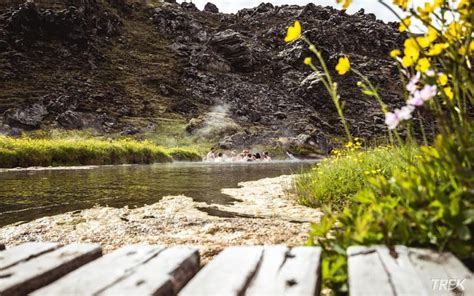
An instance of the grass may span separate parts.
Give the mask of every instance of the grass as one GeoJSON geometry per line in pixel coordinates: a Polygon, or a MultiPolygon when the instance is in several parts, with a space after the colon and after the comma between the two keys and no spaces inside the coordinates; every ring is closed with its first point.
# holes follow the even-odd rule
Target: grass
{"type": "Polygon", "coordinates": [[[139,141],[128,139],[107,140],[103,139],[74,137],[70,138],[32,138],[28,137],[18,138],[13,138],[0,136],[0,167],[4,168],[38,166],[58,166],[81,165],[132,164],[144,164],[158,162],[170,162],[174,160],[197,160],[201,158],[200,154],[195,150],[188,148],[169,148],[161,147],[149,141],[139,141]]]}
{"type": "Polygon", "coordinates": [[[296,178],[295,185],[300,204],[313,207],[329,206],[335,210],[341,210],[345,207],[349,206],[353,195],[368,185],[371,176],[383,175],[389,178],[396,169],[404,170],[415,160],[418,150],[416,147],[408,146],[400,147],[382,146],[380,147],[363,150],[347,151],[335,155],[324,160],[312,168],[310,172],[302,173],[296,178]]]}

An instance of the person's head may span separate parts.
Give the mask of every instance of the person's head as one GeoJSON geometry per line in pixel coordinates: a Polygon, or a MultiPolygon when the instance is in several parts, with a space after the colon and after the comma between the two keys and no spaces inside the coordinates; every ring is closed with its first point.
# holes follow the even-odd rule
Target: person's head
{"type": "Polygon", "coordinates": [[[248,158],[252,158],[252,154],[248,153],[247,156],[248,158]]]}
{"type": "Polygon", "coordinates": [[[245,154],[249,154],[249,150],[243,150],[244,155],[245,154]]]}
{"type": "Polygon", "coordinates": [[[211,147],[210,151],[213,152],[215,151],[215,147],[211,147]]]}
{"type": "Polygon", "coordinates": [[[267,157],[268,155],[269,157],[269,154],[266,150],[264,153],[263,151],[263,156],[267,157]]]}
{"type": "Polygon", "coordinates": [[[218,154],[218,157],[222,157],[223,155],[222,151],[221,153],[220,151],[218,154]]]}
{"type": "Polygon", "coordinates": [[[256,160],[257,159],[260,159],[261,157],[260,153],[257,152],[255,155],[256,160]]]}

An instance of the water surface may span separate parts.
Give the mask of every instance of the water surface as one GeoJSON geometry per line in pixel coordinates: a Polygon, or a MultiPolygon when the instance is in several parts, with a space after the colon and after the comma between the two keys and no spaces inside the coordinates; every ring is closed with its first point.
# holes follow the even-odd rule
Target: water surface
{"type": "Polygon", "coordinates": [[[221,193],[221,189],[236,187],[239,182],[256,180],[267,177],[274,177],[297,172],[310,166],[311,162],[272,162],[266,163],[209,164],[201,163],[180,163],[124,166],[106,166],[83,170],[46,170],[36,171],[32,170],[0,172],[0,226],[21,221],[28,221],[41,217],[77,210],[89,208],[96,205],[119,207],[128,206],[135,207],[158,202],[163,196],[172,195],[186,195],[199,202],[226,204],[234,200],[230,197],[221,193]]]}

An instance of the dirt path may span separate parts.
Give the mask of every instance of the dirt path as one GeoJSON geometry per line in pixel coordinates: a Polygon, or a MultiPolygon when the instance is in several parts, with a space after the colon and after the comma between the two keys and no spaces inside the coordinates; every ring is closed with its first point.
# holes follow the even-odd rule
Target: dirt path
{"type": "Polygon", "coordinates": [[[222,191],[242,201],[226,206],[194,202],[189,196],[169,196],[155,204],[134,209],[122,208],[99,207],[42,218],[18,226],[11,225],[0,228],[0,240],[8,246],[28,241],[51,241],[63,243],[82,242],[94,242],[102,244],[107,252],[126,244],[145,243],[167,245],[197,245],[200,249],[204,262],[227,246],[254,244],[276,244],[299,245],[304,244],[310,221],[318,223],[321,211],[297,205],[287,191],[291,183],[292,176],[280,176],[282,177],[264,179],[257,181],[241,183],[238,189],[226,189],[222,191]],[[216,217],[207,213],[221,213],[224,217],[216,217]]]}

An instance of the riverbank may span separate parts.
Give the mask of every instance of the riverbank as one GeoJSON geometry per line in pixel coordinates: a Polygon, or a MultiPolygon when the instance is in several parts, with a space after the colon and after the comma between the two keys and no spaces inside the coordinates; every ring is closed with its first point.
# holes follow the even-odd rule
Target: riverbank
{"type": "Polygon", "coordinates": [[[289,191],[293,176],[283,176],[275,178],[268,178],[257,181],[240,183],[240,188],[222,190],[240,201],[229,205],[210,204],[193,201],[191,197],[181,196],[165,196],[160,202],[135,209],[123,208],[100,207],[43,218],[19,225],[11,225],[0,228],[0,236],[7,245],[13,245],[28,241],[51,241],[63,243],[82,242],[94,242],[102,244],[106,252],[116,249],[125,244],[145,243],[167,245],[194,245],[199,246],[204,262],[227,246],[254,244],[277,244],[298,245],[305,244],[310,222],[318,222],[322,213],[317,209],[311,209],[297,204],[289,191]],[[211,214],[220,214],[220,218],[211,214]]]}
{"type": "Polygon", "coordinates": [[[185,161],[195,161],[201,159],[201,155],[195,150],[186,148],[167,148],[159,146],[149,141],[138,141],[130,139],[125,139],[109,140],[89,138],[83,139],[79,138],[53,139],[15,138],[0,136],[0,168],[30,167],[39,166],[66,166],[89,165],[132,164],[146,164],[158,162],[170,162],[174,160],[185,161]]]}

